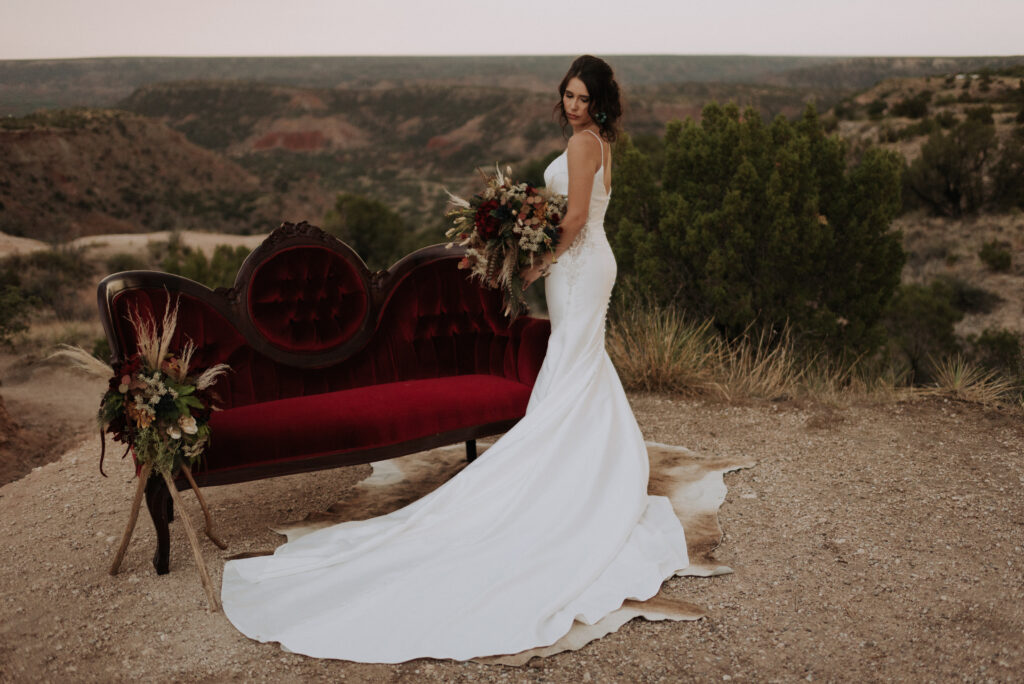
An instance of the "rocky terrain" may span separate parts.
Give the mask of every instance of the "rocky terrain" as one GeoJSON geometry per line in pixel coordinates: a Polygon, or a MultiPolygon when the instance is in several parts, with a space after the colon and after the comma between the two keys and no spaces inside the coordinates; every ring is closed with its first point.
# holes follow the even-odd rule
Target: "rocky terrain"
{"type": "MultiPolygon", "coordinates": [[[[700,453],[755,459],[757,466],[726,475],[729,492],[719,514],[725,536],[715,555],[735,573],[711,579],[672,577],[664,589],[667,595],[703,606],[709,614],[698,622],[632,622],[584,648],[514,667],[422,659],[396,665],[317,660],[246,639],[220,613],[208,614],[181,523],[172,524],[172,573],[157,577],[152,568],[153,530],[144,512],[118,576],[106,572],[126,516],[133,488],[131,463],[110,459],[105,480],[97,472],[98,444],[90,439],[0,490],[0,531],[5,537],[5,562],[0,568],[0,681],[126,681],[143,679],[205,681],[603,681],[642,682],[713,681],[1017,681],[1024,677],[1024,582],[1020,567],[1024,561],[1024,425],[1019,416],[939,399],[894,404],[830,406],[789,402],[736,405],[681,400],[657,395],[630,396],[646,439],[689,446],[700,453]]],[[[203,539],[204,558],[218,587],[225,555],[272,548],[284,540],[267,527],[325,509],[370,472],[365,466],[207,489],[218,530],[231,546],[223,552],[203,539]]],[[[186,495],[187,515],[201,519],[193,497],[186,495]]]]}

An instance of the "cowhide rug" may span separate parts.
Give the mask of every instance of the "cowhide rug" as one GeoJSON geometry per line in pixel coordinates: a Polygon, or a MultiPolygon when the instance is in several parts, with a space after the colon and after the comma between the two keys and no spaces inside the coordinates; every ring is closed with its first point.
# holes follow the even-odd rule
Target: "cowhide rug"
{"type": "MultiPolygon", "coordinates": [[[[691,564],[677,575],[706,577],[731,573],[732,569],[717,562],[711,554],[723,537],[717,514],[726,494],[723,476],[726,472],[754,466],[754,462],[745,459],[707,458],[683,447],[647,442],[650,464],[649,494],[668,496],[684,528],[691,564]]],[[[346,492],[345,497],[324,512],[311,514],[301,521],[287,522],[271,528],[291,541],[315,530],[345,521],[370,518],[396,510],[430,492],[458,473],[466,465],[464,445],[459,444],[371,464],[373,474],[346,492]]],[[[510,655],[475,658],[475,662],[514,665],[523,665],[533,658],[581,648],[588,643],[614,631],[633,618],[642,617],[648,620],[698,620],[706,614],[702,608],[692,603],[663,597],[660,593],[647,601],[626,600],[621,607],[593,625],[576,622],[567,634],[550,646],[531,649],[510,655]]],[[[478,445],[479,458],[486,458],[485,448],[494,442],[480,441],[478,445]]],[[[239,556],[264,555],[250,552],[239,556]]]]}

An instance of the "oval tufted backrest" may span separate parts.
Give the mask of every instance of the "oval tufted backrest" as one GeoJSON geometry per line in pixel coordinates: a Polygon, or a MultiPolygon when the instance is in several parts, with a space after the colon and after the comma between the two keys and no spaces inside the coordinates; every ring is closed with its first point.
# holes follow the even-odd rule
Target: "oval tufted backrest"
{"type": "Polygon", "coordinates": [[[333,250],[313,245],[302,245],[276,252],[255,266],[247,291],[248,314],[255,328],[272,344],[280,349],[302,352],[326,350],[351,340],[366,322],[369,311],[369,295],[355,265],[333,250]]]}

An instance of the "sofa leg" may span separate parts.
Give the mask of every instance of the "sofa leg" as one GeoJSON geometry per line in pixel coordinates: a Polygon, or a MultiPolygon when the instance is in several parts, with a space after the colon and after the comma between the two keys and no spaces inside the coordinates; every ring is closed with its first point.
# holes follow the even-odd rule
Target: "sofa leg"
{"type": "Polygon", "coordinates": [[[165,481],[159,473],[154,473],[148,480],[145,491],[147,506],[154,524],[157,537],[157,548],[152,561],[157,574],[167,574],[169,570],[169,522],[173,512],[173,503],[165,481]]]}
{"type": "Polygon", "coordinates": [[[476,439],[466,441],[466,454],[467,462],[471,462],[475,460],[477,456],[476,443],[476,439]]]}

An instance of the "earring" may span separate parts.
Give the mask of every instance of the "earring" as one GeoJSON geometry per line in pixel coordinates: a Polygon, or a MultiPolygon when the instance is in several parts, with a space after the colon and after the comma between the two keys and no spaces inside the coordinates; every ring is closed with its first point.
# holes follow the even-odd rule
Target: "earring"
{"type": "Polygon", "coordinates": [[[607,114],[604,112],[598,112],[593,118],[600,124],[604,124],[607,119],[607,114]]]}

